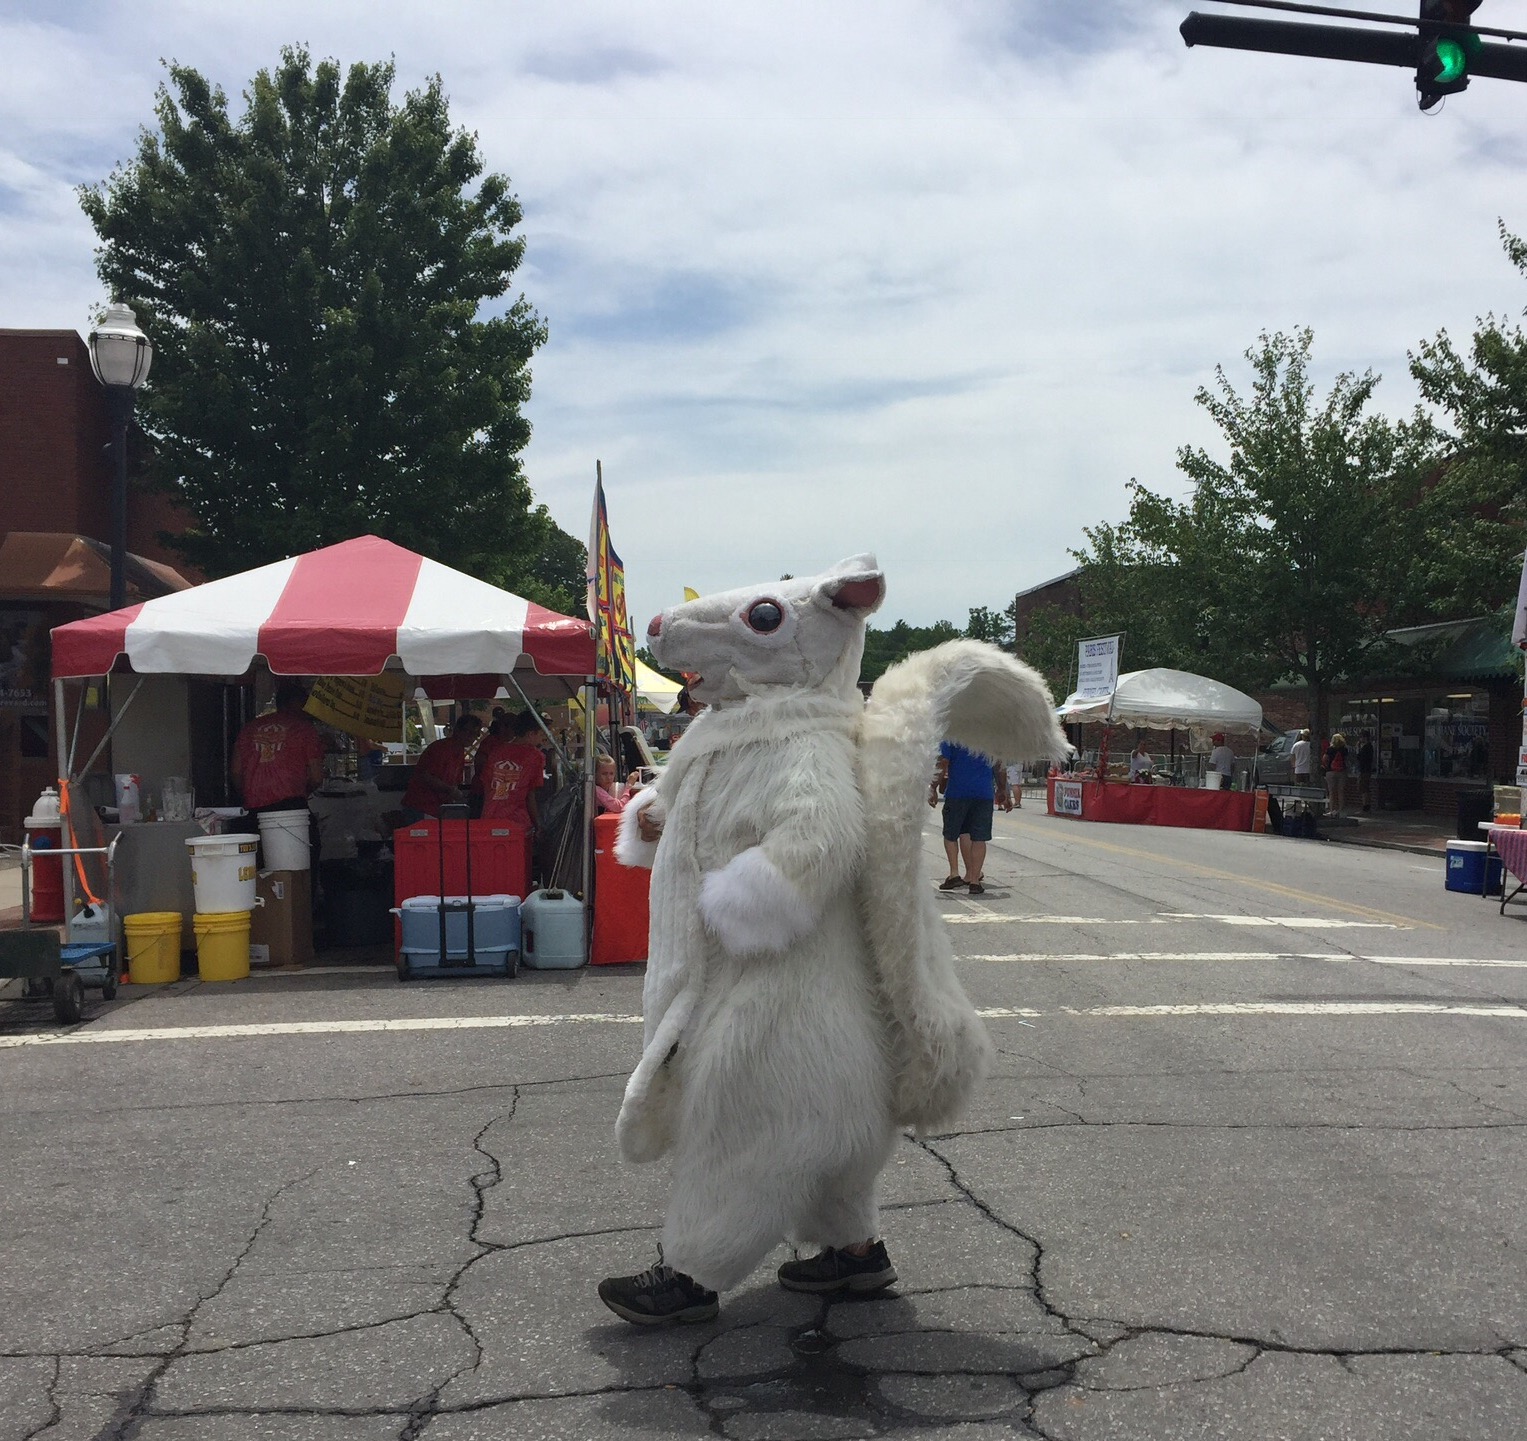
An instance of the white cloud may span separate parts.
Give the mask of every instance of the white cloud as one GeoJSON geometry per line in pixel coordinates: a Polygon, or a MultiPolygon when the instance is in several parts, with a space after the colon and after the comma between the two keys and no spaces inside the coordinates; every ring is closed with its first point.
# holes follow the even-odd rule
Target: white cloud
{"type": "Polygon", "coordinates": [[[1068,567],[1084,526],[1123,515],[1127,479],[1176,489],[1176,447],[1215,441],[1192,397],[1219,363],[1242,379],[1241,354],[1261,330],[1313,325],[1322,382],[1340,369],[1381,370],[1380,405],[1397,414],[1414,403],[1404,352],[1443,325],[1463,336],[1483,310],[1519,313],[1527,296],[1494,235],[1497,215],[1521,230],[1519,120],[1527,90],[1486,80],[1422,118],[1405,71],[1183,47],[1183,0],[1118,5],[842,0],[833,4],[587,3],[267,3],[255,8],[152,0],[131,10],[84,6],[66,27],[50,5],[0,27],[0,239],[15,263],[0,274],[0,324],[81,325],[100,291],[89,270],[93,238],[71,195],[130,153],[168,56],[200,68],[233,93],[292,40],[347,63],[395,56],[402,86],[441,73],[457,120],[478,133],[486,163],[509,174],[525,208],[523,290],[550,323],[551,341],[536,359],[530,479],[565,528],[583,535],[597,456],[638,622],[692,585],[704,588],[810,570],[865,547],[876,550],[889,575],[885,619],[962,618],[1068,567]]]}

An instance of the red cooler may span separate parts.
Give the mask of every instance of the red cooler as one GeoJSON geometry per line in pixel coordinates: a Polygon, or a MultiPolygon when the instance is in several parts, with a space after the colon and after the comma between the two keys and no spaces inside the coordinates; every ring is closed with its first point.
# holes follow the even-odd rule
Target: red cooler
{"type": "Polygon", "coordinates": [[[617,814],[603,814],[594,819],[594,880],[595,902],[590,963],[596,965],[646,961],[648,952],[650,870],[642,867],[631,868],[620,864],[615,855],[615,844],[620,818],[617,814]]]}
{"type": "Polygon", "coordinates": [[[510,894],[523,899],[529,894],[531,858],[527,834],[505,822],[488,820],[463,821],[430,818],[396,829],[393,835],[395,895],[397,905],[414,896],[442,894],[440,845],[444,845],[444,895],[463,895],[466,889],[468,829],[470,825],[472,890],[475,895],[510,894]]]}

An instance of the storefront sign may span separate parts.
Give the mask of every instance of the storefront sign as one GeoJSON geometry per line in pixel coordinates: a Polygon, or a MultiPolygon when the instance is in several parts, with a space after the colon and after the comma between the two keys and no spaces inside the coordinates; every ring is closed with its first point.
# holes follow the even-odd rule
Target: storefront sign
{"type": "Polygon", "coordinates": [[[1096,700],[1110,695],[1116,687],[1119,672],[1120,634],[1079,641],[1078,646],[1078,668],[1076,696],[1079,700],[1096,700]]]}
{"type": "Polygon", "coordinates": [[[1083,788],[1081,782],[1057,780],[1054,783],[1054,814],[1080,818],[1083,813],[1083,788]]]}
{"type": "Polygon", "coordinates": [[[50,640],[44,612],[33,610],[0,609],[0,709],[33,713],[46,713],[48,706],[48,681],[50,666],[50,640]]]}

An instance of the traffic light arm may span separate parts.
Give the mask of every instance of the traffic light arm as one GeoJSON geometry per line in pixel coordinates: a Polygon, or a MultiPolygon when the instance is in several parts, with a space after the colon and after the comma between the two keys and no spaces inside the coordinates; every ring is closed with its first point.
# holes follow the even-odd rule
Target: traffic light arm
{"type": "MultiPolygon", "coordinates": [[[[1363,28],[1310,24],[1191,12],[1179,28],[1186,44],[1387,65],[1414,70],[1418,56],[1418,35],[1363,28]]],[[[1469,76],[1527,82],[1527,47],[1485,42],[1469,60],[1469,76]]]]}

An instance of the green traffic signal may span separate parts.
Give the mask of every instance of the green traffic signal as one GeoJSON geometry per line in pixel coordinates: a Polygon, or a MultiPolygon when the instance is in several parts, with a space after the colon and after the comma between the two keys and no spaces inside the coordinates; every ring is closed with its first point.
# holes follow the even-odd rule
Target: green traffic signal
{"type": "Polygon", "coordinates": [[[1435,52],[1437,64],[1434,80],[1443,84],[1451,84],[1467,75],[1469,57],[1463,44],[1451,38],[1438,40],[1435,52]]]}

